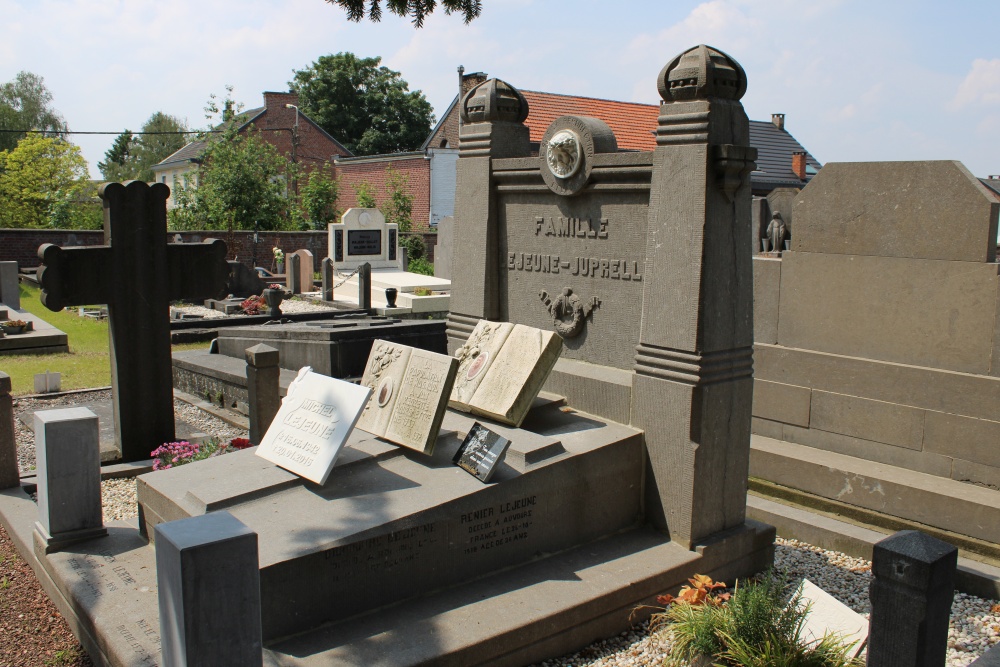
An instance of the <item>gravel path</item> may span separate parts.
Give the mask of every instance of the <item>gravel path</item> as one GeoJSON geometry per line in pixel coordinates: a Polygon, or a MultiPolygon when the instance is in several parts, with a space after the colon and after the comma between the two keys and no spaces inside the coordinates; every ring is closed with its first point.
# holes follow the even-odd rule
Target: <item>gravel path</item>
{"type": "MultiPolygon", "coordinates": [[[[868,589],[871,575],[870,562],[795,541],[778,539],[775,566],[792,577],[808,579],[860,614],[869,615],[868,589]]],[[[11,595],[0,586],[0,617],[20,619],[24,613],[25,624],[13,624],[34,637],[17,641],[46,657],[63,650],[83,652],[74,644],[67,645],[68,628],[34,582],[34,590],[25,581],[32,578],[29,569],[22,568],[17,578],[18,595],[11,595]]],[[[954,596],[949,634],[948,667],[966,666],[991,646],[1000,643],[1000,603],[960,593],[954,596]]],[[[617,636],[597,642],[574,654],[540,663],[537,667],[634,667],[662,664],[669,646],[665,637],[648,635],[647,624],[643,623],[617,636]]],[[[105,520],[134,518],[137,513],[134,480],[119,479],[102,481],[105,520]]],[[[220,438],[246,437],[246,431],[234,427],[183,402],[174,401],[177,417],[200,430],[220,438]]],[[[50,398],[15,398],[15,413],[110,398],[110,390],[50,398]]],[[[34,460],[34,435],[16,419],[19,462],[27,471],[34,460]]],[[[0,650],[0,666],[44,663],[18,660],[0,650]]],[[[11,551],[0,528],[0,558],[11,551]]],[[[87,664],[82,659],[68,664],[87,664]]],[[[12,642],[0,641],[1,647],[12,642]]]]}
{"type": "MultiPolygon", "coordinates": [[[[311,302],[298,298],[291,298],[281,302],[280,308],[283,314],[288,314],[329,310],[336,310],[333,307],[311,302]]],[[[199,315],[206,319],[214,319],[230,317],[243,317],[240,315],[228,316],[220,311],[203,307],[204,306],[190,305],[192,306],[174,307],[174,310],[191,315],[199,315]]]]}

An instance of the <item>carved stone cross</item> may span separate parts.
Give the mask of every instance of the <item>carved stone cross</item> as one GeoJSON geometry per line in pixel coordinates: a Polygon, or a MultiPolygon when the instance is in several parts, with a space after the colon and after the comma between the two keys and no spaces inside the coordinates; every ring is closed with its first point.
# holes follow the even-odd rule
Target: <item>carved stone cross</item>
{"type": "Polygon", "coordinates": [[[105,246],[61,248],[52,244],[42,245],[37,253],[43,264],[38,273],[42,303],[54,312],[68,306],[107,304],[109,316],[111,367],[116,444],[126,462],[147,459],[154,448],[175,438],[169,313],[169,301],[183,299],[222,298],[228,278],[225,242],[211,239],[201,243],[167,244],[166,203],[170,189],[165,185],[131,181],[126,184],[106,183],[99,192],[103,201],[105,246]]]}

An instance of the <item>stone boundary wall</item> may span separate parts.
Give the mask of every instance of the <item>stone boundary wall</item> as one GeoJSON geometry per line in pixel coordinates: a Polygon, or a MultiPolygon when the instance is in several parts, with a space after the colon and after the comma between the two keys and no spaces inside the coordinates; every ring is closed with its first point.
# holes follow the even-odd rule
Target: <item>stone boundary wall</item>
{"type": "MultiPolygon", "coordinates": [[[[254,261],[253,232],[237,231],[230,235],[222,230],[201,231],[168,232],[170,239],[176,233],[180,233],[185,242],[198,241],[208,238],[222,238],[230,247],[229,258],[235,256],[248,267],[261,266],[271,270],[272,260],[271,249],[276,246],[281,247],[286,254],[304,248],[312,251],[314,259],[314,271],[320,271],[322,259],[327,255],[328,240],[326,231],[282,232],[260,232],[256,252],[256,265],[254,261]]],[[[86,246],[103,244],[104,231],[90,230],[4,229],[0,229],[0,261],[17,261],[20,269],[35,268],[40,264],[36,253],[40,245],[50,243],[62,246],[86,246]]],[[[433,262],[437,233],[423,233],[429,261],[433,262]]]]}

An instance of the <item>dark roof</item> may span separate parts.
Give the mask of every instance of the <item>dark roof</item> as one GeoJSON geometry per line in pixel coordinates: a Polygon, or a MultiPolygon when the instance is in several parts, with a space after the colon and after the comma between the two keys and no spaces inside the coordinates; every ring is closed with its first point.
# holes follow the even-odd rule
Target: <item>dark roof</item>
{"type": "Polygon", "coordinates": [[[792,171],[792,154],[796,152],[806,152],[807,180],[823,166],[793,137],[785,130],[779,128],[771,121],[750,121],[750,145],[757,148],[758,154],[756,161],[757,169],[752,173],[751,178],[754,187],[765,186],[769,188],[784,186],[801,186],[802,182],[792,171]]]}
{"type": "MultiPolygon", "coordinates": [[[[606,123],[613,130],[620,151],[650,151],[656,149],[656,131],[660,108],[658,104],[644,104],[522,90],[529,107],[528,116],[525,122],[529,129],[532,145],[537,147],[550,123],[561,115],[579,115],[595,117],[606,123]]],[[[782,186],[802,186],[803,182],[792,173],[792,153],[806,152],[807,181],[823,166],[786,130],[779,128],[769,121],[749,121],[750,145],[758,149],[757,166],[751,177],[753,189],[769,189],[782,186]]],[[[428,142],[450,113],[459,113],[457,96],[428,138],[428,142]]],[[[421,151],[428,147],[426,141],[421,151]]]]}
{"type": "Polygon", "coordinates": [[[979,178],[980,182],[984,185],[1000,200],[1000,178],[979,178]]]}

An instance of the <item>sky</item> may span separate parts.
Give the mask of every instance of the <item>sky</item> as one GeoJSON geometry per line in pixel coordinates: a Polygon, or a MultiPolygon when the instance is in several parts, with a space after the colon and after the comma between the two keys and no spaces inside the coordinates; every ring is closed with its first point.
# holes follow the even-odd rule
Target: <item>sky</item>
{"type": "MultiPolygon", "coordinates": [[[[296,70],[304,69],[323,55],[346,51],[365,57],[378,56],[409,83],[411,90],[422,90],[439,118],[457,93],[457,66],[505,80],[519,89],[657,104],[656,75],[676,54],[703,42],[740,61],[749,79],[743,103],[751,120],[769,120],[772,113],[786,113],[786,128],[819,162],[958,159],[976,176],[1000,174],[1000,5],[996,0],[941,2],[878,0],[713,0],[698,3],[679,0],[483,0],[483,14],[467,26],[458,15],[446,15],[440,8],[417,30],[408,20],[385,13],[380,23],[350,23],[342,9],[319,0],[0,0],[0,82],[12,80],[23,69],[42,76],[71,131],[136,131],[157,110],[177,116],[196,129],[205,126],[204,107],[210,94],[223,95],[228,84],[247,109],[262,105],[262,91],[285,91],[296,70]]],[[[115,136],[70,136],[80,146],[94,176],[115,136]]]]}

